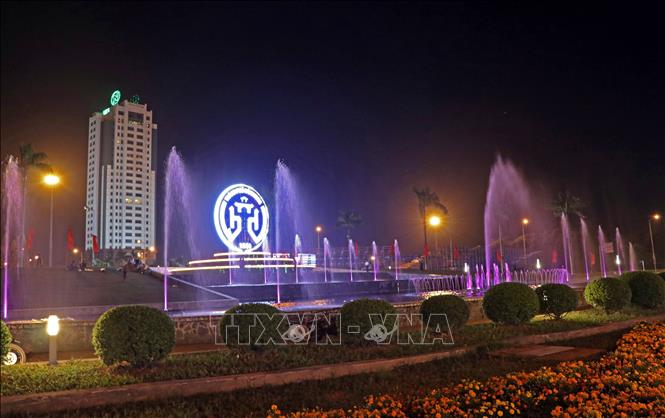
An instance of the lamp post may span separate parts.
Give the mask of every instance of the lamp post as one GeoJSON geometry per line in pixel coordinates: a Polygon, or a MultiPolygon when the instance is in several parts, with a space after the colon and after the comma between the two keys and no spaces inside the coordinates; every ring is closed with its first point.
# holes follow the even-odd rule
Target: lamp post
{"type": "Polygon", "coordinates": [[[47,333],[49,337],[49,365],[57,365],[57,336],[59,332],[59,319],[57,315],[49,315],[47,322],[47,333]]]}
{"type": "Polygon", "coordinates": [[[60,182],[60,177],[52,173],[51,173],[44,176],[43,183],[51,189],[50,204],[50,222],[49,245],[49,267],[53,267],[52,261],[53,257],[53,222],[54,200],[54,189],[60,182]]]}
{"type": "Polygon", "coordinates": [[[651,220],[653,217],[653,220],[658,221],[660,220],[660,214],[656,213],[649,218],[648,223],[649,227],[650,239],[652,250],[652,258],[654,271],[658,270],[657,269],[656,260],[655,249],[654,245],[652,228],[651,224],[651,220]]]}
{"type": "Polygon", "coordinates": [[[527,218],[523,218],[522,221],[522,231],[523,249],[523,253],[525,265],[529,266],[528,265],[527,253],[526,248],[525,227],[529,224],[529,220],[527,218]]]}
{"type": "Polygon", "coordinates": [[[318,225],[315,228],[315,229],[317,236],[317,256],[320,251],[320,235],[322,231],[322,226],[318,225]]]}

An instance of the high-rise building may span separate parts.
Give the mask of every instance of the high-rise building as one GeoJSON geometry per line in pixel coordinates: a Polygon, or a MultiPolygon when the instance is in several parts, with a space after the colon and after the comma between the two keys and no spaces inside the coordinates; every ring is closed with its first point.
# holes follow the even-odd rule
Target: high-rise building
{"type": "Polygon", "coordinates": [[[135,96],[128,100],[120,101],[120,91],[115,91],[111,97],[111,107],[93,114],[89,120],[86,208],[86,250],[93,247],[92,235],[96,235],[100,249],[147,249],[155,245],[155,177],[157,162],[157,125],[154,121],[152,111],[135,96]]]}

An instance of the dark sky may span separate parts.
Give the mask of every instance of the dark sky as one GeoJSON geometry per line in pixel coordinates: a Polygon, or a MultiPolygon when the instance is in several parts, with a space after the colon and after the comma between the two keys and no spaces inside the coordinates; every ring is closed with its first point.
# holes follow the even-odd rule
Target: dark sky
{"type": "MultiPolygon", "coordinates": [[[[490,166],[498,152],[515,163],[537,191],[548,195],[567,188],[588,202],[587,214],[593,223],[622,227],[627,237],[644,247],[648,241],[646,219],[653,210],[665,211],[665,58],[663,12],[651,3],[451,3],[422,4],[206,3],[2,3],[2,157],[17,151],[19,143],[32,143],[36,149],[45,151],[66,182],[56,199],[57,237],[64,247],[66,226],[72,226],[79,243],[82,239],[88,116],[107,106],[109,94],[119,88],[126,98],[136,93],[153,110],[159,127],[159,152],[161,162],[173,144],[180,150],[195,177],[196,207],[202,219],[209,219],[215,197],[229,183],[242,180],[264,190],[270,187],[275,160],[282,157],[298,177],[310,222],[323,224],[332,240],[340,241],[344,234],[333,226],[338,209],[357,209],[366,219],[355,235],[360,241],[386,243],[396,236],[408,250],[419,248],[421,236],[412,186],[430,186],[450,209],[450,230],[455,240],[473,246],[481,241],[483,208],[490,166]]],[[[37,230],[36,245],[46,252],[48,195],[33,177],[30,192],[30,223],[37,230]]],[[[201,241],[211,248],[218,244],[211,222],[202,222],[201,241]]]]}

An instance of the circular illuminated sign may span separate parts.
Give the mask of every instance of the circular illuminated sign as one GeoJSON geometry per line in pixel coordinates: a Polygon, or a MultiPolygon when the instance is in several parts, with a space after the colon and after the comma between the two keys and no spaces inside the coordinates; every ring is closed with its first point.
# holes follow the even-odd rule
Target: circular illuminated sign
{"type": "Polygon", "coordinates": [[[269,227],[269,213],[266,203],[260,194],[253,187],[243,184],[235,184],[222,191],[216,201],[213,214],[215,227],[220,238],[230,251],[249,252],[259,249],[267,239],[269,227]]]}
{"type": "Polygon", "coordinates": [[[115,90],[112,94],[110,98],[110,102],[111,106],[114,106],[118,104],[120,100],[121,96],[121,92],[119,90],[115,90]]]}

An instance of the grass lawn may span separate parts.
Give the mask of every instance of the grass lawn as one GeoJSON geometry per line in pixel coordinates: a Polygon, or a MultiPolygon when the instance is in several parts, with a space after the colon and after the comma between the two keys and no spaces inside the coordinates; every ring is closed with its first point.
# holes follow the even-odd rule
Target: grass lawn
{"type": "Polygon", "coordinates": [[[517,326],[499,326],[492,324],[479,324],[466,326],[454,334],[456,345],[412,345],[348,346],[298,345],[278,346],[259,351],[223,348],[214,352],[171,356],[163,362],[151,368],[136,370],[123,367],[106,367],[98,360],[65,362],[56,367],[51,367],[41,364],[29,364],[1,368],[0,394],[4,396],[61,390],[103,387],[175,379],[184,379],[286,369],[316,365],[381,358],[388,358],[442,350],[469,345],[493,345],[508,337],[548,333],[576,329],[643,316],[652,315],[663,312],[632,307],[620,312],[609,315],[593,309],[573,312],[567,315],[564,320],[552,321],[539,316],[528,324],[517,326]]]}

